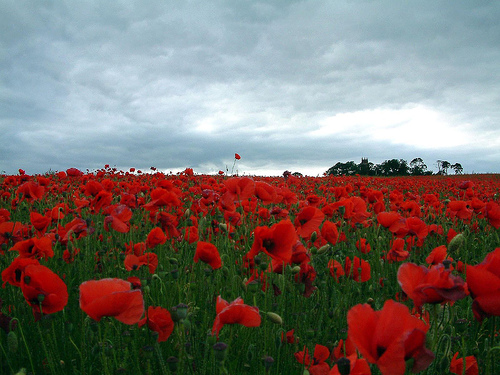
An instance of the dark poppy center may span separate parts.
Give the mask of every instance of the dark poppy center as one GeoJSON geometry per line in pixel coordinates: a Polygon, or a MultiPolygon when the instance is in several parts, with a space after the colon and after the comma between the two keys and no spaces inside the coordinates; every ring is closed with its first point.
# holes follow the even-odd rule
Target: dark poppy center
{"type": "Polygon", "coordinates": [[[377,356],[380,358],[385,352],[387,348],[386,348],[382,346],[377,346],[377,356]]]}
{"type": "Polygon", "coordinates": [[[272,251],[274,249],[275,245],[274,241],[271,239],[265,239],[263,242],[263,247],[268,251],[272,251]]]}
{"type": "Polygon", "coordinates": [[[303,225],[307,223],[307,220],[305,219],[301,219],[300,221],[299,219],[300,225],[303,225]]]}

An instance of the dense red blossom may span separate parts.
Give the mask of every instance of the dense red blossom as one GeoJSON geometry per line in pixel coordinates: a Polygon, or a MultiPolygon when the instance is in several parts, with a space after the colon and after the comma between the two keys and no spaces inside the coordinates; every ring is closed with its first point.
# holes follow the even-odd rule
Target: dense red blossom
{"type": "Polygon", "coordinates": [[[347,315],[348,329],[348,336],[361,354],[368,362],[376,364],[383,375],[393,374],[395,375],[404,374],[406,369],[406,361],[412,358],[414,359],[412,371],[417,372],[426,369],[430,364],[434,357],[433,353],[425,347],[425,337],[429,327],[421,320],[411,315],[407,307],[392,300],[384,302],[383,310],[375,311],[368,304],[356,305],[349,310],[347,315]]]}
{"type": "Polygon", "coordinates": [[[317,208],[312,206],[307,206],[300,211],[296,217],[294,223],[297,233],[300,237],[308,239],[314,231],[319,231],[319,228],[325,216],[323,212],[317,208]]]}
{"type": "Polygon", "coordinates": [[[149,233],[146,240],[146,247],[149,248],[153,248],[161,244],[165,243],[167,239],[164,232],[163,232],[161,228],[157,227],[153,229],[152,229],[149,233]]]}
{"type": "Polygon", "coordinates": [[[134,255],[136,254],[127,254],[124,260],[124,264],[125,268],[129,271],[138,269],[142,266],[148,266],[150,274],[154,274],[158,265],[158,259],[156,253],[147,252],[139,256],[134,255]]]}
{"type": "Polygon", "coordinates": [[[292,255],[292,248],[297,241],[297,236],[293,224],[288,220],[283,220],[275,224],[271,228],[264,226],[257,227],[254,231],[254,241],[251,249],[248,255],[249,258],[252,258],[261,252],[265,253],[275,260],[286,263],[290,262],[292,255]]]}
{"type": "Polygon", "coordinates": [[[114,317],[121,322],[129,325],[138,323],[144,313],[144,303],[142,293],[140,289],[132,289],[132,284],[124,280],[113,278],[108,278],[99,280],[91,280],[84,282],[80,285],[80,308],[94,320],[99,321],[105,316],[114,317]]]}
{"type": "Polygon", "coordinates": [[[68,295],[67,286],[61,278],[46,266],[34,264],[28,264],[22,272],[21,281],[20,286],[25,299],[32,308],[36,321],[40,318],[42,314],[51,314],[63,310],[68,301],[68,295]]]}
{"type": "Polygon", "coordinates": [[[496,248],[492,253],[491,251],[479,265],[467,265],[466,270],[466,278],[468,286],[473,302],[472,307],[474,315],[478,321],[482,321],[485,317],[494,316],[500,316],[500,248],[496,248]]]}
{"type": "Polygon", "coordinates": [[[146,317],[138,322],[138,326],[141,327],[146,324],[149,328],[149,329],[158,333],[157,341],[160,342],[166,341],[173,331],[174,327],[174,323],[171,317],[170,313],[167,309],[160,307],[155,307],[149,306],[146,313],[146,317]]]}
{"type": "Polygon", "coordinates": [[[467,356],[465,359],[465,370],[464,367],[464,357],[458,358],[459,353],[457,351],[453,357],[450,364],[450,373],[458,375],[478,375],[479,373],[478,364],[475,356],[467,356]]]}
{"type": "Polygon", "coordinates": [[[218,339],[219,333],[223,326],[227,324],[240,324],[249,327],[258,327],[261,323],[261,318],[258,308],[244,304],[243,300],[240,296],[230,304],[219,296],[218,295],[216,305],[216,312],[217,314],[213,324],[212,335],[215,334],[218,339]]]}
{"type": "Polygon", "coordinates": [[[461,277],[452,275],[451,270],[446,268],[442,264],[428,268],[411,263],[404,263],[399,268],[397,278],[400,285],[403,290],[413,301],[416,307],[420,308],[424,303],[443,303],[448,302],[452,303],[467,296],[468,292],[467,285],[461,277]]]}
{"type": "Polygon", "coordinates": [[[220,255],[216,246],[211,243],[200,241],[197,244],[196,253],[195,251],[194,261],[196,263],[200,260],[209,265],[214,269],[222,268],[222,263],[220,255]]]}

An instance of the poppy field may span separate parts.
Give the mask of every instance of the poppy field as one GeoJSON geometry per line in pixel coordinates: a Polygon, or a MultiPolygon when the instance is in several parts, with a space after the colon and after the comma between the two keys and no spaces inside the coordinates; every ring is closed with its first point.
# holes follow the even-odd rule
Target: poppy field
{"type": "Polygon", "coordinates": [[[378,177],[348,176],[301,177],[286,173],[280,177],[200,175],[189,169],[177,174],[165,174],[153,168],[146,173],[132,169],[125,171],[107,167],[86,174],[77,169],[31,176],[21,171],[16,175],[0,175],[0,257],[2,284],[0,291],[0,373],[5,374],[326,374],[500,374],[500,177],[496,175],[378,177]]]}

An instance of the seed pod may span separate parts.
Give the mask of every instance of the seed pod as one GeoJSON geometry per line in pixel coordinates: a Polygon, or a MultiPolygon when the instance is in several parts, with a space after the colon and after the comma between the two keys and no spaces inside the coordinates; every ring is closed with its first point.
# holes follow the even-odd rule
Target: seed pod
{"type": "Polygon", "coordinates": [[[7,341],[9,352],[14,354],[15,353],[17,352],[18,348],[19,345],[17,336],[15,332],[14,331],[10,331],[7,336],[7,341]]]}

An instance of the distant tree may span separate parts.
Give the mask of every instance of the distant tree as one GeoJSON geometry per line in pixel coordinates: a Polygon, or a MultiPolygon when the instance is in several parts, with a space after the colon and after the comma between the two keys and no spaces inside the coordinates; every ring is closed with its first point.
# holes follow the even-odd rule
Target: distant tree
{"type": "Polygon", "coordinates": [[[426,174],[427,166],[422,159],[418,157],[419,158],[414,158],[410,163],[410,174],[417,176],[426,174]]]}
{"type": "Polygon", "coordinates": [[[440,175],[442,174],[441,168],[442,162],[442,160],[437,160],[436,163],[438,170],[437,174],[440,175]]]}
{"type": "Polygon", "coordinates": [[[450,168],[451,164],[447,161],[442,161],[441,167],[442,167],[443,174],[447,175],[448,173],[448,168],[450,168]]]}
{"type": "Polygon", "coordinates": [[[452,165],[451,164],[451,168],[454,170],[455,174],[462,174],[463,172],[463,168],[460,163],[456,163],[452,165]]]}
{"type": "Polygon", "coordinates": [[[344,175],[354,175],[358,173],[358,166],[353,162],[355,161],[349,161],[345,163],[338,162],[333,166],[326,171],[327,176],[328,175],[333,175],[337,176],[344,175]]]}
{"type": "Polygon", "coordinates": [[[406,160],[402,159],[392,159],[386,160],[380,165],[380,170],[382,175],[389,176],[404,175],[408,175],[409,169],[408,165],[406,160]]]}

